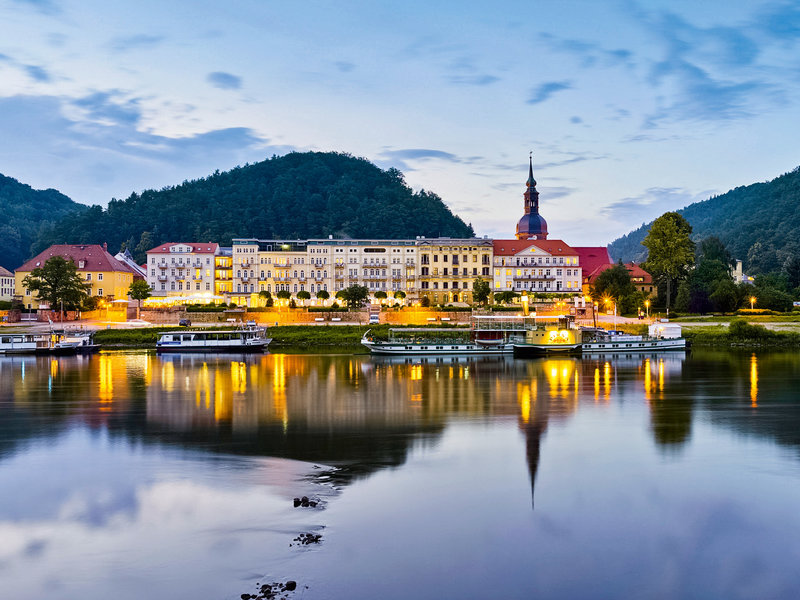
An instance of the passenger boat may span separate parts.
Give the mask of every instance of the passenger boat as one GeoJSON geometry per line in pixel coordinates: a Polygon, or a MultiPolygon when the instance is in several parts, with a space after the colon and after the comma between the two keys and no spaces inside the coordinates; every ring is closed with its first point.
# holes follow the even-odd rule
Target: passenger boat
{"type": "Polygon", "coordinates": [[[469,327],[435,328],[390,328],[388,340],[379,340],[373,337],[370,329],[362,336],[361,344],[368,348],[372,354],[405,356],[422,355],[489,355],[512,354],[515,342],[521,342],[525,337],[525,331],[532,326],[532,317],[512,316],[489,316],[477,315],[472,317],[469,327]]]}
{"type": "Polygon", "coordinates": [[[575,326],[575,318],[570,315],[532,317],[535,321],[535,326],[525,332],[525,339],[513,345],[513,353],[515,357],[530,357],[557,353],[564,354],[577,353],[581,352],[582,336],[582,331],[575,326]]]}
{"type": "Polygon", "coordinates": [[[94,333],[89,331],[55,331],[51,333],[52,346],[51,352],[55,354],[86,354],[94,352],[99,349],[99,345],[94,342],[94,333]]]}
{"type": "Polygon", "coordinates": [[[686,339],[682,337],[681,326],[669,323],[655,323],[650,325],[647,336],[626,334],[619,331],[608,331],[600,329],[586,329],[583,334],[584,338],[581,348],[583,353],[634,352],[644,352],[668,350],[686,350],[686,339]]]}
{"type": "Polygon", "coordinates": [[[27,354],[48,353],[52,346],[50,335],[41,333],[2,333],[0,336],[0,354],[27,354]]]}
{"type": "Polygon", "coordinates": [[[193,330],[173,331],[162,333],[157,342],[157,352],[262,352],[271,343],[271,338],[266,338],[266,328],[262,327],[252,326],[235,330],[193,330]]]}

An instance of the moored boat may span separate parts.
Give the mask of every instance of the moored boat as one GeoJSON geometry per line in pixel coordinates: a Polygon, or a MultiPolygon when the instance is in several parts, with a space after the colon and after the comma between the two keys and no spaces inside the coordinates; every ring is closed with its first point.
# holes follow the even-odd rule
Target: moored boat
{"type": "Polygon", "coordinates": [[[532,326],[532,317],[512,316],[491,316],[477,315],[472,317],[469,327],[431,328],[393,328],[389,330],[388,340],[377,340],[369,330],[362,336],[361,344],[368,348],[372,354],[405,356],[422,355],[489,355],[512,354],[514,343],[524,340],[526,330],[532,326]]]}
{"type": "Polygon", "coordinates": [[[217,331],[213,330],[188,330],[164,332],[160,335],[156,345],[157,352],[263,352],[271,342],[271,338],[266,337],[266,328],[250,326],[242,329],[217,331]]]}
{"type": "Polygon", "coordinates": [[[52,346],[50,335],[42,333],[9,333],[3,332],[0,336],[0,354],[40,354],[48,353],[52,346]]]}
{"type": "Polygon", "coordinates": [[[669,323],[654,323],[649,326],[647,335],[634,335],[616,331],[608,331],[600,329],[586,329],[583,334],[584,340],[580,347],[583,353],[631,352],[643,352],[669,350],[686,350],[686,339],[682,337],[681,326],[669,323]]]}
{"type": "Polygon", "coordinates": [[[582,331],[576,327],[574,317],[567,315],[551,316],[536,317],[536,326],[526,331],[524,341],[513,344],[513,352],[515,357],[532,357],[558,353],[563,354],[579,353],[581,349],[582,337],[582,331]]]}

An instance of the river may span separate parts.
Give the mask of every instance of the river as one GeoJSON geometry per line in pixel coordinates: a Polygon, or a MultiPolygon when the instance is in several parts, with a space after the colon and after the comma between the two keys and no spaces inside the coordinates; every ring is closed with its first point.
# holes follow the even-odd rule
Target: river
{"type": "Polygon", "coordinates": [[[297,581],[297,589],[282,596],[307,599],[577,598],[790,599],[800,594],[800,353],[697,352],[542,359],[383,359],[352,355],[160,356],[146,352],[105,352],[89,357],[0,357],[0,597],[64,599],[237,599],[266,583],[297,581]],[[293,506],[304,495],[317,506],[293,506]]]}

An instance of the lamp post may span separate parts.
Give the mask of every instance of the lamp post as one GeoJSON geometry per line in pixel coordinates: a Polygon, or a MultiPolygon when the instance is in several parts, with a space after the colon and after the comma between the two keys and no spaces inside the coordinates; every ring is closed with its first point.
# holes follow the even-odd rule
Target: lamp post
{"type": "Polygon", "coordinates": [[[751,296],[750,298],[751,310],[755,309],[754,308],[754,304],[756,301],[757,300],[755,296],[751,296]]]}
{"type": "Polygon", "coordinates": [[[650,300],[648,299],[644,302],[646,309],[646,316],[649,321],[649,312],[650,300]]]}
{"type": "Polygon", "coordinates": [[[598,306],[599,306],[597,302],[594,302],[593,307],[593,317],[594,327],[596,330],[597,326],[597,314],[598,306]]]}

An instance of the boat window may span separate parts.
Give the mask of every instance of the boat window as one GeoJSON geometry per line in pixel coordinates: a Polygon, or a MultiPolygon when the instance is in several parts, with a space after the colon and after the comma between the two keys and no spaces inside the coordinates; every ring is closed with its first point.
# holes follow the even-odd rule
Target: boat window
{"type": "Polygon", "coordinates": [[[2,343],[10,343],[10,338],[6,337],[3,337],[2,339],[2,343]]]}

